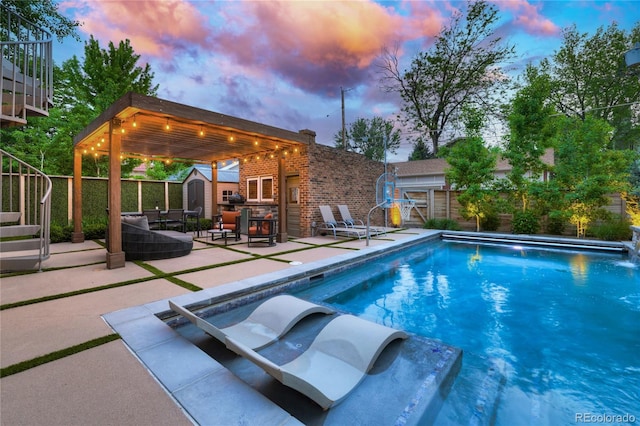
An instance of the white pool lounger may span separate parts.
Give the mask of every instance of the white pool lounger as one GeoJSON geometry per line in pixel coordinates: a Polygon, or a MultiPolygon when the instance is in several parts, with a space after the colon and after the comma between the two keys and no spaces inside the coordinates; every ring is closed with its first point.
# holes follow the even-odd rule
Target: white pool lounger
{"type": "Polygon", "coordinates": [[[260,367],[281,383],[298,391],[313,400],[325,410],[339,403],[364,379],[380,354],[390,342],[396,339],[405,339],[409,336],[405,332],[397,330],[350,315],[341,315],[328,323],[317,336],[306,351],[289,363],[279,366],[256,352],[244,344],[230,336],[226,340],[226,347],[260,367]]]}
{"type": "Polygon", "coordinates": [[[227,338],[231,338],[252,350],[258,350],[274,342],[289,331],[292,327],[305,317],[315,313],[331,314],[335,312],[327,307],[309,302],[290,295],[280,295],[269,299],[261,304],[244,320],[234,325],[224,328],[219,328],[199,317],[184,307],[170,300],[169,305],[173,311],[183,316],[203,331],[225,344],[227,338]]]}

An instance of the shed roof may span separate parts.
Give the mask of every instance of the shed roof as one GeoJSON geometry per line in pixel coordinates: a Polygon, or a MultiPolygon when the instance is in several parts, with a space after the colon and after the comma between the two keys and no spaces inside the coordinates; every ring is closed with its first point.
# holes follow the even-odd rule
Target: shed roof
{"type": "MultiPolygon", "coordinates": [[[[235,168],[227,169],[224,167],[218,167],[218,182],[237,183],[239,182],[239,171],[236,163],[235,168]]],[[[212,180],[212,169],[210,165],[200,164],[196,164],[188,174],[185,180],[187,179],[196,171],[207,180],[210,181],[212,180]]]]}

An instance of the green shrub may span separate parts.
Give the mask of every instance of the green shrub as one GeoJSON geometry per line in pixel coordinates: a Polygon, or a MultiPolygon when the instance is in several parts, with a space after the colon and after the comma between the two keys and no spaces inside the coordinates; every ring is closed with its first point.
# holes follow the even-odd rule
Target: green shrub
{"type": "MultiPolygon", "coordinates": [[[[201,218],[200,221],[200,228],[201,230],[205,230],[212,229],[212,220],[210,219],[201,218]]],[[[198,230],[197,229],[195,220],[188,220],[186,228],[187,232],[190,232],[198,230]]]]}
{"type": "Polygon", "coordinates": [[[430,219],[425,222],[423,227],[426,229],[431,229],[452,230],[459,231],[462,229],[459,224],[455,220],[449,219],[430,219]]]}
{"type": "Polygon", "coordinates": [[[631,224],[629,220],[618,217],[608,220],[591,228],[589,233],[599,239],[607,241],[624,241],[631,240],[632,236],[632,232],[630,228],[631,224]]]}
{"type": "Polygon", "coordinates": [[[106,234],[107,226],[107,219],[100,220],[95,218],[94,220],[85,222],[83,220],[83,229],[85,240],[89,240],[104,239],[106,234]]]}
{"type": "Polygon", "coordinates": [[[538,215],[531,211],[518,212],[514,213],[513,217],[512,228],[514,234],[536,234],[540,228],[538,215]]]}
{"type": "Polygon", "coordinates": [[[482,231],[497,231],[499,227],[500,223],[500,219],[498,215],[494,213],[490,213],[481,218],[480,223],[482,231]]]}
{"type": "Polygon", "coordinates": [[[566,227],[567,221],[563,216],[559,214],[555,214],[551,213],[548,217],[546,225],[546,232],[553,235],[562,235],[564,232],[566,227]]]}
{"type": "Polygon", "coordinates": [[[69,225],[63,226],[56,223],[51,223],[50,230],[50,243],[71,242],[71,234],[73,230],[73,227],[69,225]]]}

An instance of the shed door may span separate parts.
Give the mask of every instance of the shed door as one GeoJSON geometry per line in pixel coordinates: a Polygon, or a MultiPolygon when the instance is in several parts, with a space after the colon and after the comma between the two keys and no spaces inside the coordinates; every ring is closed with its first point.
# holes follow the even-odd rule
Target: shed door
{"type": "Polygon", "coordinates": [[[287,187],[286,207],[287,217],[287,234],[293,237],[301,237],[300,220],[300,203],[299,180],[299,176],[292,176],[287,178],[286,188],[287,187]]]}
{"type": "Polygon", "coordinates": [[[198,207],[202,207],[202,216],[204,216],[205,201],[204,198],[204,182],[199,179],[194,179],[188,182],[188,210],[193,210],[198,207]]]}

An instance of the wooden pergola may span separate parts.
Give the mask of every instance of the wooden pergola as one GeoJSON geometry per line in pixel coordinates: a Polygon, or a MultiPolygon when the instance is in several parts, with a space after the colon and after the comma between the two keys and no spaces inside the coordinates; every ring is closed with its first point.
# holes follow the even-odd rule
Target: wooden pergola
{"type": "MultiPolygon", "coordinates": [[[[283,196],[285,184],[284,159],[288,152],[314,142],[312,132],[294,132],[161,99],[129,92],[113,104],[74,138],[73,219],[74,223],[73,242],[84,242],[82,227],[82,156],[96,156],[105,155],[109,157],[109,174],[108,189],[109,223],[107,255],[107,267],[111,269],[125,266],[125,259],[121,237],[121,161],[125,158],[136,158],[146,160],[185,161],[211,164],[213,172],[212,183],[212,212],[218,211],[216,162],[265,155],[278,155],[279,161],[278,176],[279,188],[278,213],[280,218],[286,218],[283,196]]],[[[280,220],[278,242],[287,241],[286,221],[280,220]]]]}

